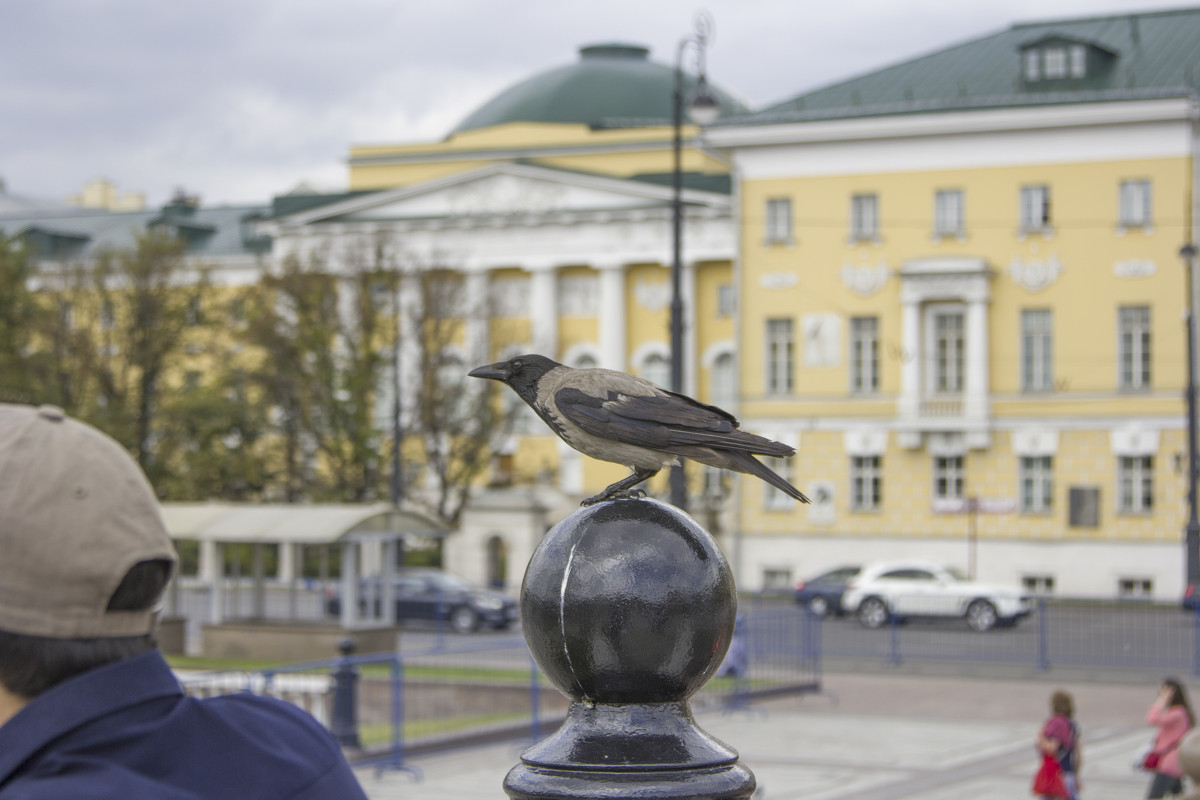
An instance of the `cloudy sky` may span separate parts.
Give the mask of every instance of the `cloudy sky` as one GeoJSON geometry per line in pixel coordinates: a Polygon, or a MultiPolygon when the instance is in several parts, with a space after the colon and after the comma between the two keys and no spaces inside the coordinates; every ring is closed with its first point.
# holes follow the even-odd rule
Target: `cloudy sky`
{"type": "Polygon", "coordinates": [[[756,107],[884,65],[1002,30],[1015,22],[1193,6],[1173,0],[725,0],[516,0],[40,0],[9,0],[0,21],[0,177],[13,194],[60,200],[94,177],[106,177],[158,205],[178,186],[201,196],[205,204],[261,202],[304,181],[332,191],[345,187],[348,145],[438,140],[473,109],[506,87],[538,72],[575,61],[579,45],[613,40],[648,45],[654,60],[671,64],[679,39],[691,31],[697,9],[706,9],[716,25],[707,63],[710,78],[756,107]]]}

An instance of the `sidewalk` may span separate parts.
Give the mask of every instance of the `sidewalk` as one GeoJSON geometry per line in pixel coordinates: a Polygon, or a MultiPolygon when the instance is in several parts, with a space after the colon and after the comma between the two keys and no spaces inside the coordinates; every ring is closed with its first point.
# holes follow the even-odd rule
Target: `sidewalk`
{"type": "MultiPolygon", "coordinates": [[[[780,699],[741,712],[695,711],[700,727],[739,750],[742,762],[757,776],[761,800],[829,800],[853,797],[857,800],[962,800],[1011,800],[1030,797],[1030,782],[1038,764],[1031,742],[1047,714],[1049,694],[1058,687],[1072,692],[1083,733],[1082,796],[1089,800],[1123,800],[1144,796],[1150,778],[1130,767],[1138,750],[1152,735],[1141,719],[1156,693],[1156,681],[1146,686],[1065,681],[964,679],[951,677],[827,674],[824,694],[780,699]]],[[[509,743],[423,758],[410,762],[423,773],[419,782],[406,773],[360,771],[360,779],[371,800],[476,800],[503,800],[502,778],[518,762],[523,745],[509,743]]]]}

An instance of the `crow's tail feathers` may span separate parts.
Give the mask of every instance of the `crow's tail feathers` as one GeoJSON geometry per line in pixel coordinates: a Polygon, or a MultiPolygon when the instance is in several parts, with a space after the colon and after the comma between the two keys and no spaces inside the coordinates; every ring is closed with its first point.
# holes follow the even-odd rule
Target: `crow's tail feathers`
{"type": "Polygon", "coordinates": [[[721,452],[728,462],[728,468],[756,476],[760,478],[791,497],[802,503],[810,503],[809,498],[768,467],[749,454],[737,451],[729,450],[721,452]]]}

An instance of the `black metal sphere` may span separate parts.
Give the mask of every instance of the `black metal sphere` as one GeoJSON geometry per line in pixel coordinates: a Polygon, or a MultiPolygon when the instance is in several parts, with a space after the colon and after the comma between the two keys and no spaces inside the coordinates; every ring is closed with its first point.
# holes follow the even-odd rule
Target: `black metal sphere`
{"type": "Polygon", "coordinates": [[[576,700],[603,703],[656,703],[685,700],[701,687],[719,666],[731,640],[736,613],[736,590],[728,563],[710,535],[682,511],[657,501],[625,499],[603,503],[574,512],[548,532],[530,560],[522,586],[521,613],[526,640],[539,667],[560,690],[576,700]]]}

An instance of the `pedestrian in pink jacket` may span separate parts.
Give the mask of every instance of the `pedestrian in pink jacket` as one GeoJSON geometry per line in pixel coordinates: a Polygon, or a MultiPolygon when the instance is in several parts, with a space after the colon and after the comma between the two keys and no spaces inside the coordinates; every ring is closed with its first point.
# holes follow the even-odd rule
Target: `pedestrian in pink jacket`
{"type": "Polygon", "coordinates": [[[1146,722],[1158,728],[1151,752],[1157,755],[1157,763],[1153,767],[1154,776],[1147,795],[1147,800],[1158,800],[1169,794],[1178,795],[1183,793],[1181,768],[1178,751],[1181,741],[1194,724],[1192,713],[1187,701],[1185,690],[1178,680],[1169,677],[1163,681],[1157,698],[1147,711],[1146,722]]]}

